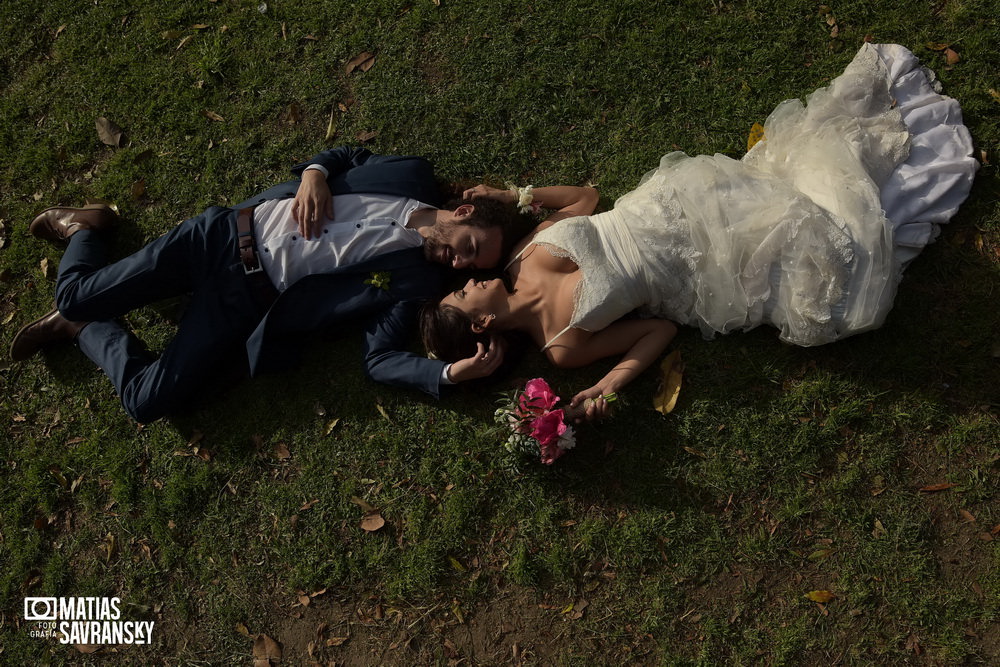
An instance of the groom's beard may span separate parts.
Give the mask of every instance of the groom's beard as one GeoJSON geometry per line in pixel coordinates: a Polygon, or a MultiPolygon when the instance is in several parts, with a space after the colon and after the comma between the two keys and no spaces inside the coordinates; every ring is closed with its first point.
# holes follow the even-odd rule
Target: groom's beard
{"type": "Polygon", "coordinates": [[[432,229],[427,237],[425,237],[423,244],[423,249],[425,257],[429,262],[445,265],[446,266],[450,265],[450,252],[445,242],[444,235],[438,230],[432,229]]]}

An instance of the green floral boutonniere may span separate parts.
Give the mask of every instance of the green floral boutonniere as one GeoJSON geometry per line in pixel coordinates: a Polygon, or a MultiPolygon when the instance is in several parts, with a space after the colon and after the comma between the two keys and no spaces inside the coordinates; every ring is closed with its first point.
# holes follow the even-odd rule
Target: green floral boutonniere
{"type": "Polygon", "coordinates": [[[377,288],[388,291],[391,277],[391,273],[387,271],[377,271],[372,273],[370,278],[364,281],[364,284],[371,285],[377,288]]]}

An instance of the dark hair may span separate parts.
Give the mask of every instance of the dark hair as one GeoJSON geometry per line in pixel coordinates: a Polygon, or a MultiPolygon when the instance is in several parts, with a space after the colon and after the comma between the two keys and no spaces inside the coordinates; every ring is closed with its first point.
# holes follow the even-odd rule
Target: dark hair
{"type": "Polygon", "coordinates": [[[489,346],[490,336],[484,333],[478,334],[472,331],[472,320],[462,311],[456,307],[435,302],[428,302],[420,310],[420,330],[422,341],[428,353],[443,361],[450,363],[474,356],[479,342],[489,346]]]}
{"type": "Polygon", "coordinates": [[[520,214],[515,206],[490,197],[477,197],[470,199],[454,199],[445,204],[444,209],[453,210],[463,205],[471,205],[475,209],[473,215],[466,219],[462,224],[472,227],[486,229],[496,227],[500,228],[502,236],[500,257],[508,257],[519,240],[528,234],[538,222],[534,217],[520,214]]]}

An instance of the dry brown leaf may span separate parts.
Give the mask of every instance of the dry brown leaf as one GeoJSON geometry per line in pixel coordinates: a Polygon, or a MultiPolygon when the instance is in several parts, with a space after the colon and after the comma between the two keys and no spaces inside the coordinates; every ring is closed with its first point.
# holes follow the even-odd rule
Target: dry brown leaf
{"type": "Polygon", "coordinates": [[[356,139],[361,143],[365,143],[369,141],[377,136],[377,131],[363,131],[356,134],[356,139]]]}
{"type": "Polygon", "coordinates": [[[146,187],[144,178],[141,178],[133,183],[131,187],[131,196],[133,201],[138,201],[145,195],[146,191],[146,187]]]}
{"type": "Polygon", "coordinates": [[[287,447],[284,443],[277,443],[274,448],[274,453],[277,458],[281,460],[289,459],[291,455],[287,447]]]}
{"type": "Polygon", "coordinates": [[[958,510],[961,515],[967,522],[972,523],[976,522],[975,516],[965,509],[958,510]]]}
{"type": "Polygon", "coordinates": [[[250,638],[251,636],[249,630],[246,625],[242,623],[238,623],[235,627],[236,631],[240,634],[246,637],[250,638]]]}
{"type": "Polygon", "coordinates": [[[337,126],[335,116],[335,111],[331,110],[330,116],[327,127],[325,135],[325,141],[331,141],[336,137],[337,133],[337,126]]]}
{"type": "Polygon", "coordinates": [[[999,92],[995,89],[991,88],[988,92],[989,92],[991,96],[996,102],[1000,103],[1000,92],[999,92]]]}
{"type": "Polygon", "coordinates": [[[120,147],[124,136],[123,131],[116,124],[105,117],[98,117],[95,122],[97,132],[100,139],[104,144],[115,147],[120,147]]]}
{"type": "Polygon", "coordinates": [[[937,51],[943,51],[951,46],[949,43],[937,43],[929,42],[924,45],[930,50],[937,51]]]}
{"type": "Polygon", "coordinates": [[[299,104],[293,101],[289,106],[287,113],[287,120],[289,124],[297,124],[301,122],[303,117],[301,108],[299,104]]]}
{"type": "Polygon", "coordinates": [[[805,597],[815,602],[823,604],[829,602],[837,597],[837,596],[830,591],[826,590],[815,590],[805,594],[805,597]]]}
{"type": "Polygon", "coordinates": [[[375,59],[374,54],[365,51],[352,58],[345,66],[345,74],[351,74],[354,70],[359,70],[366,73],[374,65],[375,59]]]}
{"type": "Polygon", "coordinates": [[[661,383],[660,389],[653,398],[653,408],[664,414],[668,414],[674,409],[681,387],[684,367],[681,359],[679,350],[675,350],[660,363],[661,383]]]}
{"type": "Polygon", "coordinates": [[[350,639],[349,635],[342,637],[332,637],[326,640],[326,646],[340,646],[350,639]]]}
{"type": "Polygon", "coordinates": [[[93,645],[73,644],[74,648],[79,652],[85,654],[90,654],[94,653],[102,647],[99,645],[93,645]]]}
{"type": "Polygon", "coordinates": [[[308,606],[311,602],[311,598],[307,595],[303,593],[303,594],[298,595],[298,602],[303,606],[308,606]]]}
{"type": "Polygon", "coordinates": [[[178,44],[175,50],[179,50],[186,46],[193,38],[193,35],[188,35],[183,38],[178,44]]]}
{"type": "Polygon", "coordinates": [[[316,498],[305,503],[300,507],[300,511],[305,511],[310,509],[318,503],[320,499],[316,498]]]}
{"type": "Polygon", "coordinates": [[[365,514],[360,524],[361,528],[367,532],[374,532],[380,530],[385,524],[384,518],[378,513],[365,514]]]}
{"type": "Polygon", "coordinates": [[[937,492],[949,489],[957,486],[957,484],[951,483],[938,483],[924,486],[919,489],[919,491],[924,492],[937,492]]]}
{"type": "Polygon", "coordinates": [[[367,514],[375,513],[377,511],[375,507],[371,505],[361,498],[354,495],[351,499],[352,503],[357,505],[367,514]]]}
{"type": "Polygon", "coordinates": [[[958,53],[948,47],[945,51],[946,61],[948,65],[952,65],[956,64],[960,61],[960,57],[958,53]]]}
{"type": "Polygon", "coordinates": [[[183,34],[183,32],[179,30],[169,30],[161,32],[162,39],[171,41],[180,38],[183,34]]]}
{"type": "Polygon", "coordinates": [[[199,113],[210,120],[217,122],[224,122],[224,118],[220,115],[213,111],[209,110],[201,110],[199,113]]]}
{"type": "Polygon", "coordinates": [[[268,664],[272,661],[281,661],[282,653],[281,645],[275,640],[265,634],[262,633],[255,636],[252,650],[256,665],[258,661],[265,661],[261,664],[268,664]]]}
{"type": "Polygon", "coordinates": [[[40,262],[39,266],[43,276],[48,278],[50,273],[50,264],[47,258],[43,258],[40,262]]]}
{"type": "Polygon", "coordinates": [[[339,422],[339,418],[336,418],[328,422],[324,430],[324,436],[329,435],[337,425],[339,422]]]}

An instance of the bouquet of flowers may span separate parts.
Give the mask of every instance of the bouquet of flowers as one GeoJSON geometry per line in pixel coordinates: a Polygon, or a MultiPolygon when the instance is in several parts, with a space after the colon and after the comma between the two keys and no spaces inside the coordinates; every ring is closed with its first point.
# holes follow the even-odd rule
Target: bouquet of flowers
{"type": "MultiPolygon", "coordinates": [[[[512,453],[538,457],[543,464],[551,464],[576,444],[574,429],[568,422],[574,415],[561,408],[556,407],[560,399],[543,378],[536,378],[527,382],[524,389],[505,399],[503,406],[496,411],[495,418],[498,423],[509,427],[511,432],[505,444],[506,449],[512,453]]],[[[610,401],[615,399],[614,394],[604,397],[610,401]]]]}

